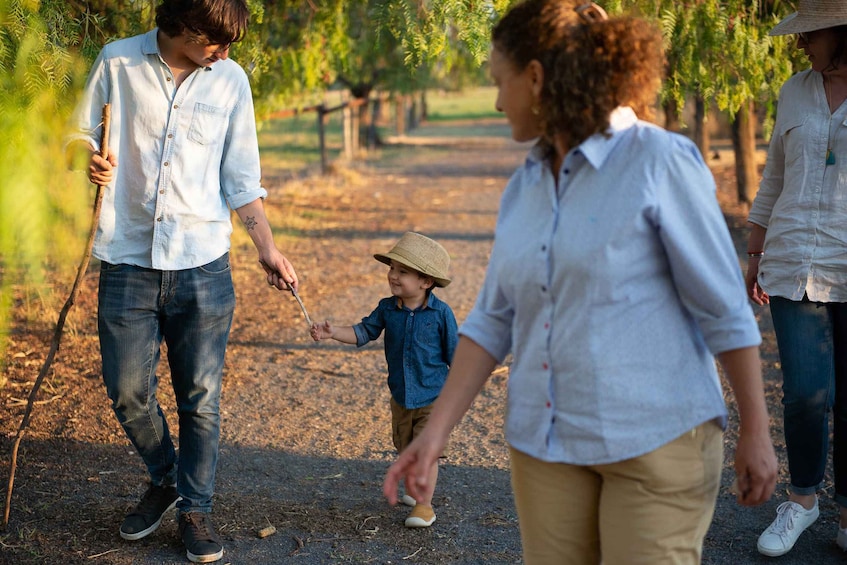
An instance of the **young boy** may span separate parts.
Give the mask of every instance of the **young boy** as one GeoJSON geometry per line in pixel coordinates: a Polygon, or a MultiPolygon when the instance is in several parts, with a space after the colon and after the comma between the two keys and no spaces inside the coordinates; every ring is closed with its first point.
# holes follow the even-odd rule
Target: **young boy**
{"type": "MultiPolygon", "coordinates": [[[[393,444],[400,453],[425,427],[433,403],[442,389],[457,342],[457,324],[451,308],[432,293],[434,287],[446,287],[450,282],[447,273],[449,266],[449,254],[440,244],[418,233],[407,232],[387,254],[374,254],[375,259],[390,266],[388,273],[388,282],[392,296],[382,299],[374,311],[359,324],[341,327],[334,326],[327,322],[312,325],[311,334],[315,341],[331,338],[341,342],[361,346],[377,338],[385,329],[385,354],[388,367],[388,384],[391,394],[393,444]]],[[[405,494],[401,501],[414,508],[405,521],[405,527],[430,527],[436,518],[430,500],[416,500],[405,494]]],[[[430,484],[435,485],[438,472],[437,465],[432,468],[430,484]]]]}

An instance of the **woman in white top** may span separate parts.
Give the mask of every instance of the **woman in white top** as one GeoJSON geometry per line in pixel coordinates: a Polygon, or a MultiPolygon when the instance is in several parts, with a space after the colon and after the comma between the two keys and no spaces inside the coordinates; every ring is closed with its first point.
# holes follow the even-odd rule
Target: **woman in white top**
{"type": "Polygon", "coordinates": [[[797,34],[797,46],[807,54],[812,67],[793,76],[783,86],[763,179],[749,215],[752,229],[748,245],[747,289],[751,300],[760,305],[769,303],[778,343],[783,375],[784,427],[790,477],[789,499],[778,507],[776,520],[758,538],[758,551],[769,556],[783,555],[792,549],[800,534],[819,516],[816,492],[823,480],[828,458],[829,411],[834,409],[834,454],[835,500],[840,508],[840,523],[837,535],[838,546],[847,551],[847,103],[847,3],[839,0],[801,0],[798,12],[790,15],[771,31],[772,35],[797,34]]]}
{"type": "Polygon", "coordinates": [[[598,5],[577,0],[528,0],[512,8],[494,28],[490,68],[498,89],[497,108],[505,113],[516,141],[538,140],[503,192],[487,276],[474,308],[465,321],[445,388],[436,403],[426,431],[401,454],[386,476],[385,495],[395,503],[398,479],[405,476],[407,489],[428,492],[432,487],[426,478],[456,424],[495,367],[511,351],[506,437],[510,446],[512,480],[526,564],[618,564],[699,563],[703,539],[712,516],[722,468],[722,431],[727,415],[713,357],[719,356],[736,395],[743,427],[735,457],[741,503],[758,505],[772,495],[777,464],[770,440],[758,352],[760,337],[725,221],[716,202],[714,181],[693,143],[639,119],[655,103],[663,65],[661,32],[643,20],[628,17],[608,18],[598,5]]]}

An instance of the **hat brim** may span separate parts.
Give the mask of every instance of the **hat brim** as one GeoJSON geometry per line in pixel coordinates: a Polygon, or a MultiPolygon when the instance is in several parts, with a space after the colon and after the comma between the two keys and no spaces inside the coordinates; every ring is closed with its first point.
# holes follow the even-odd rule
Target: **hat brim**
{"type": "Polygon", "coordinates": [[[413,263],[406,258],[391,252],[384,254],[374,254],[375,259],[389,266],[392,260],[423,274],[425,276],[431,277],[433,279],[435,286],[441,287],[445,287],[449,285],[451,281],[449,278],[436,276],[425,272],[422,267],[413,263]]]}
{"type": "Polygon", "coordinates": [[[775,26],[768,35],[775,36],[802,33],[814,31],[843,25],[847,25],[847,17],[826,18],[818,15],[808,16],[804,16],[798,12],[794,12],[786,17],[775,26]]]}

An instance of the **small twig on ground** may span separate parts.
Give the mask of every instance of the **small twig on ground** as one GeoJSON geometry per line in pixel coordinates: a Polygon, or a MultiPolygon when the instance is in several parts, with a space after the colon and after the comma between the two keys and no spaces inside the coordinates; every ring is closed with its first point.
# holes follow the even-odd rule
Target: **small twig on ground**
{"type": "Polygon", "coordinates": [[[290,552],[289,551],[289,556],[291,556],[295,555],[301,551],[304,548],[305,544],[302,539],[296,536],[292,536],[293,539],[297,545],[297,547],[290,552]]]}
{"type": "Polygon", "coordinates": [[[421,547],[413,553],[402,558],[402,560],[407,560],[413,558],[424,549],[421,547]]]}
{"type": "Polygon", "coordinates": [[[107,551],[101,553],[88,556],[87,559],[94,559],[113,553],[120,551],[120,550],[116,548],[117,549],[111,549],[107,551]]]}
{"type": "MultiPolygon", "coordinates": [[[[27,404],[27,400],[21,399],[14,397],[9,397],[9,406],[22,406],[27,404]]],[[[54,401],[63,397],[63,395],[55,395],[50,398],[43,400],[32,402],[36,405],[41,405],[50,403],[54,401]]]]}

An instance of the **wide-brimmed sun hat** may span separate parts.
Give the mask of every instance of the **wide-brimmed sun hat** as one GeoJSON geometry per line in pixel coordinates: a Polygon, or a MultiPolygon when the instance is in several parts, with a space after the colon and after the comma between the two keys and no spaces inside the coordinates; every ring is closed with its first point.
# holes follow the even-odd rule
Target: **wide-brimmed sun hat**
{"type": "Polygon", "coordinates": [[[382,254],[375,254],[374,258],[381,262],[389,265],[392,260],[433,278],[436,286],[445,287],[450,284],[451,280],[447,275],[449,268],[450,258],[448,253],[443,246],[431,239],[418,233],[412,232],[406,232],[388,253],[382,254]]]}
{"type": "Polygon", "coordinates": [[[773,36],[802,33],[843,25],[847,25],[847,3],[843,0],[800,0],[797,11],[787,16],[772,29],[769,34],[773,36]]]}

